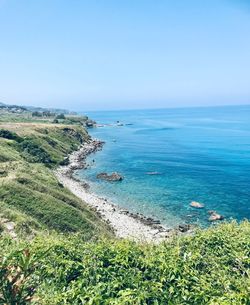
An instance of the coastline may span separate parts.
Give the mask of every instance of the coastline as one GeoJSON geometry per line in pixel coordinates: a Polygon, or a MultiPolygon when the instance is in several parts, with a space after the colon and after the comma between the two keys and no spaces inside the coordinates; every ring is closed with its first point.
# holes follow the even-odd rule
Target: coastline
{"type": "Polygon", "coordinates": [[[91,192],[87,183],[79,180],[74,177],[73,174],[77,169],[81,169],[87,167],[86,160],[87,156],[102,149],[104,142],[94,139],[90,139],[80,146],[79,149],[68,156],[68,165],[60,166],[55,172],[56,177],[63,186],[67,188],[75,195],[82,200],[102,218],[114,231],[115,235],[119,238],[128,238],[136,241],[145,242],[159,242],[167,239],[177,234],[181,233],[180,230],[167,228],[160,224],[160,221],[152,219],[153,218],[143,216],[142,214],[134,214],[114,203],[91,192]]]}

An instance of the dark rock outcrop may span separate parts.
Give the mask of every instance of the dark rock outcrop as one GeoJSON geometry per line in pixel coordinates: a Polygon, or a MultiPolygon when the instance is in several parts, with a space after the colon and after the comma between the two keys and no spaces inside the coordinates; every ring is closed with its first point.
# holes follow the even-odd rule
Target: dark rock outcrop
{"type": "Polygon", "coordinates": [[[191,229],[191,225],[189,224],[180,224],[178,227],[179,231],[182,232],[186,232],[190,230],[191,229]]]}
{"type": "Polygon", "coordinates": [[[99,173],[97,176],[98,179],[100,179],[108,181],[121,181],[123,180],[123,176],[122,176],[118,173],[116,172],[111,173],[110,175],[106,173],[99,173]]]}
{"type": "Polygon", "coordinates": [[[88,119],[85,124],[87,125],[85,126],[90,128],[95,126],[96,124],[96,122],[92,120],[88,119]]]}

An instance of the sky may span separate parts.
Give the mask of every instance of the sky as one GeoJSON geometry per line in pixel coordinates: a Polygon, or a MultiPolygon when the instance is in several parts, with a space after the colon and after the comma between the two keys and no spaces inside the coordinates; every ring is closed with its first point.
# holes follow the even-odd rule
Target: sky
{"type": "Polygon", "coordinates": [[[112,0],[0,0],[0,102],[18,104],[65,108],[79,111],[92,110],[202,106],[236,104],[250,104],[250,0],[126,0],[122,1],[112,0]]]}

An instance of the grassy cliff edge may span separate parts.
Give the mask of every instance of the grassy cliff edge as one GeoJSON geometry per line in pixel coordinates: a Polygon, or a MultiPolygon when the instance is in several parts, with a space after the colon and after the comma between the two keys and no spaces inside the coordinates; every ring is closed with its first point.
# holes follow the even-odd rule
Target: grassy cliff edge
{"type": "Polygon", "coordinates": [[[108,228],[86,205],[58,182],[51,169],[65,162],[67,154],[77,149],[89,136],[82,126],[27,123],[12,123],[0,126],[0,196],[1,218],[7,219],[15,223],[17,231],[24,234],[32,234],[32,232],[39,230],[54,230],[58,232],[78,232],[88,237],[101,234],[100,232],[108,234],[108,228]]]}

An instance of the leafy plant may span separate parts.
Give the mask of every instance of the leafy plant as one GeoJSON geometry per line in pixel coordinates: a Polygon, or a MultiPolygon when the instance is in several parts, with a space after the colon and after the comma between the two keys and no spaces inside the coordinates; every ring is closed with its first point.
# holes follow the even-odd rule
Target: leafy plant
{"type": "Polygon", "coordinates": [[[17,250],[13,250],[8,240],[0,241],[3,258],[1,262],[1,299],[7,304],[27,304],[31,302],[48,305],[58,304],[117,305],[220,305],[250,305],[250,223],[246,221],[240,224],[235,222],[222,224],[216,227],[198,232],[194,235],[189,237],[180,237],[158,245],[146,244],[138,244],[131,241],[110,239],[84,242],[80,235],[72,235],[42,234],[32,241],[28,247],[20,243],[17,250]]]}
{"type": "Polygon", "coordinates": [[[0,304],[19,305],[23,305],[33,303],[38,299],[34,295],[40,279],[35,275],[35,271],[39,264],[38,262],[45,253],[31,253],[29,249],[25,247],[25,249],[14,251],[7,255],[1,258],[0,265],[0,304]]]}

